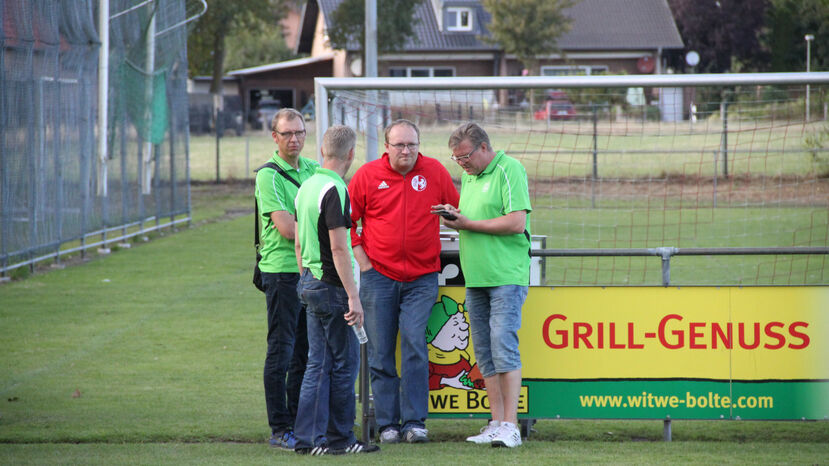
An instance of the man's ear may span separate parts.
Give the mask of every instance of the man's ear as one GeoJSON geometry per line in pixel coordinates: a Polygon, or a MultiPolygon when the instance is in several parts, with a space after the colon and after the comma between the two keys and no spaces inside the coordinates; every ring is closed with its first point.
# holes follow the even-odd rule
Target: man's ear
{"type": "Polygon", "coordinates": [[[353,160],[355,156],[355,149],[356,148],[352,147],[349,152],[348,159],[346,159],[350,162],[353,161],[353,160]]]}

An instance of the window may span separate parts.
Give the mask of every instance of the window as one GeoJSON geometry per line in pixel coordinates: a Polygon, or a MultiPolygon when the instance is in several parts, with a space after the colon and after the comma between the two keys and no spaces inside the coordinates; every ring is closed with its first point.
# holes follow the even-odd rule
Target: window
{"type": "Polygon", "coordinates": [[[446,14],[445,29],[448,31],[473,31],[473,13],[471,8],[453,7],[446,8],[446,14]]]}
{"type": "Polygon", "coordinates": [[[589,75],[606,74],[608,69],[607,66],[588,66],[581,65],[577,66],[541,66],[541,76],[557,76],[580,75],[589,75]]]}
{"type": "Polygon", "coordinates": [[[454,68],[448,67],[394,67],[389,68],[388,75],[391,77],[454,77],[454,68]]]}
{"type": "Polygon", "coordinates": [[[431,68],[409,68],[409,76],[412,77],[430,77],[430,74],[431,68]]]}

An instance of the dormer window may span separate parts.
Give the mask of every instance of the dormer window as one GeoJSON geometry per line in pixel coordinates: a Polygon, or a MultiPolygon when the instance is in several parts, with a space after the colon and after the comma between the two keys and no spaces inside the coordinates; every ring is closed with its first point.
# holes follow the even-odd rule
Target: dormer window
{"type": "Polygon", "coordinates": [[[445,29],[448,31],[472,31],[473,27],[473,12],[471,8],[459,7],[448,7],[446,10],[446,14],[445,29]]]}

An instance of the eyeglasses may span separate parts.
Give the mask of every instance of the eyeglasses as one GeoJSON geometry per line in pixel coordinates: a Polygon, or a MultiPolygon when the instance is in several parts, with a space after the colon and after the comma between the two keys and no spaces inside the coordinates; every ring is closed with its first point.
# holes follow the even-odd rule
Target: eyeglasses
{"type": "Polygon", "coordinates": [[[479,147],[476,147],[466,155],[459,156],[451,155],[450,157],[453,161],[458,162],[464,161],[469,159],[474,152],[478,150],[479,147]]]}
{"type": "Polygon", "coordinates": [[[411,143],[407,144],[399,143],[397,144],[390,144],[388,145],[399,151],[403,151],[406,147],[411,152],[416,152],[419,146],[419,143],[411,143]]]}
{"type": "Polygon", "coordinates": [[[304,138],[306,134],[306,130],[300,130],[298,131],[289,131],[285,132],[275,131],[279,136],[288,139],[290,139],[295,136],[296,136],[298,140],[304,138]]]}

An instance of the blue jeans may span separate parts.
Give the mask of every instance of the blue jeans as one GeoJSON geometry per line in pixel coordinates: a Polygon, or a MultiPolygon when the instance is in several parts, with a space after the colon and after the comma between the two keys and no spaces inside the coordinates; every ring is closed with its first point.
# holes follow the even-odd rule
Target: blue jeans
{"type": "Polygon", "coordinates": [[[497,374],[510,372],[521,368],[518,337],[517,332],[521,325],[521,309],[528,293],[528,286],[505,285],[493,287],[467,287],[465,306],[469,313],[472,340],[475,355],[479,369],[484,377],[490,377],[497,374]]]}
{"type": "Polygon", "coordinates": [[[263,374],[267,414],[272,433],[279,434],[293,427],[308,349],[307,340],[307,333],[304,327],[304,310],[297,294],[296,285],[300,275],[294,273],[262,273],[265,288],[268,330],[267,339],[267,349],[263,374]],[[303,327],[298,327],[301,320],[303,327]]]}
{"type": "Polygon", "coordinates": [[[355,384],[359,368],[359,343],[353,331],[344,318],[344,314],[348,312],[347,296],[343,288],[319,281],[306,269],[300,279],[300,294],[307,307],[307,325],[309,345],[308,361],[301,391],[295,427],[296,448],[308,448],[316,445],[323,434],[327,437],[329,448],[342,449],[357,441],[353,431],[356,413],[355,400],[355,384]]]}
{"type": "Polygon", "coordinates": [[[428,413],[428,352],[425,333],[427,323],[438,293],[437,273],[425,274],[410,282],[400,282],[389,278],[373,269],[361,273],[360,286],[360,296],[365,312],[365,329],[368,336],[368,360],[378,433],[390,427],[405,431],[413,427],[423,427],[428,413]],[[398,331],[401,339],[401,374],[398,378],[396,363],[396,351],[398,331]]]}

